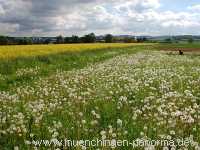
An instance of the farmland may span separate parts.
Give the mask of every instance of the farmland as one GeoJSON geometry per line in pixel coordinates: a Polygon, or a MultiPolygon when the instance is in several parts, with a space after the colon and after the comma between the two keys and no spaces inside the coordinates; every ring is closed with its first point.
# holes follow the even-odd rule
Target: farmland
{"type": "Polygon", "coordinates": [[[132,50],[134,45],[134,49],[148,46],[150,44],[120,44],[115,44],[71,44],[49,45],[35,45],[27,46],[29,45],[19,46],[1,46],[0,49],[0,89],[6,90],[10,87],[19,83],[19,85],[25,82],[29,81],[34,80],[42,76],[47,76],[54,72],[58,69],[63,70],[69,70],[77,68],[82,68],[86,66],[91,63],[94,63],[100,61],[122,54],[136,52],[132,50]],[[123,47],[127,49],[125,51],[123,47]],[[34,72],[32,75],[31,71],[34,72]],[[21,75],[17,74],[20,72],[21,75]]]}
{"type": "Polygon", "coordinates": [[[189,52],[182,56],[175,52],[169,52],[163,49],[190,48],[197,49],[200,45],[168,45],[146,44],[134,44],[98,45],[93,44],[89,45],[77,45],[21,46],[0,47],[0,55],[1,59],[0,70],[0,149],[48,149],[87,149],[86,145],[80,143],[75,147],[66,147],[62,144],[64,139],[79,140],[92,140],[96,139],[111,140],[125,140],[132,141],[137,139],[144,140],[170,140],[177,141],[181,139],[189,141],[189,145],[181,145],[177,146],[177,143],[163,147],[159,146],[155,147],[148,145],[137,147],[133,145],[129,145],[122,147],[116,147],[116,145],[101,147],[99,146],[89,147],[89,149],[145,149],[199,149],[200,137],[200,75],[200,57],[198,53],[189,52]],[[51,144],[46,146],[42,140],[49,140],[51,144]]]}
{"type": "MultiPolygon", "coordinates": [[[[52,54],[70,52],[77,52],[89,50],[103,49],[110,48],[118,48],[129,47],[136,44],[127,44],[123,43],[122,44],[118,43],[114,44],[107,44],[103,43],[105,44],[71,44],[47,45],[28,45],[18,46],[20,45],[12,46],[1,46],[0,49],[1,49],[0,54],[0,59],[7,59],[21,57],[25,57],[40,56],[52,54]]],[[[143,44],[137,44],[138,45],[145,45],[143,44]]]]}

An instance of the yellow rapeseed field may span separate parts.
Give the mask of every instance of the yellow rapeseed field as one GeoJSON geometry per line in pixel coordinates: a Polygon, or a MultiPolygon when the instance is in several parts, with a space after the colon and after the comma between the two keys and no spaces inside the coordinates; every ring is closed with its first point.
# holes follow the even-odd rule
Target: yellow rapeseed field
{"type": "Polygon", "coordinates": [[[21,57],[39,56],[42,55],[52,54],[66,52],[81,51],[88,50],[92,50],[108,48],[120,48],[127,47],[135,45],[141,45],[143,44],[126,43],[128,44],[122,43],[115,43],[109,44],[101,43],[98,43],[94,44],[69,44],[51,45],[26,45],[8,46],[0,46],[0,59],[7,59],[21,57]]]}

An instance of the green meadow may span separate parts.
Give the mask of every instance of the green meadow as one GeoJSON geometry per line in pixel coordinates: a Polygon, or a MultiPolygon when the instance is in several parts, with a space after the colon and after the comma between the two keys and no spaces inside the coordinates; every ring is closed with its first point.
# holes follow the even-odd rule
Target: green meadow
{"type": "MultiPolygon", "coordinates": [[[[0,62],[0,149],[4,150],[55,149],[57,150],[68,149],[80,150],[85,149],[95,150],[100,149],[107,150],[114,149],[125,150],[134,149],[138,150],[143,149],[162,149],[167,150],[175,149],[186,150],[184,149],[198,150],[200,141],[200,65],[199,44],[134,44],[126,45],[120,44],[120,46],[112,46],[97,48],[95,46],[91,49],[89,45],[82,52],[79,45],[79,50],[70,50],[70,47],[60,48],[52,52],[48,46],[48,54],[43,48],[38,51],[43,53],[39,55],[32,47],[33,55],[27,57],[28,51],[15,57],[1,57],[0,62]],[[141,141],[171,141],[171,144],[164,145],[160,144],[154,146],[146,144],[140,145],[131,143],[136,140],[141,141]],[[112,144],[91,146],[82,142],[85,140],[98,140],[112,141],[112,144]],[[116,144],[118,140],[125,140],[131,142],[121,147],[116,144]],[[78,141],[75,146],[66,145],[65,139],[78,141]],[[178,140],[189,141],[188,144],[179,145],[178,140]],[[184,55],[179,55],[178,50],[183,50],[184,55]]],[[[6,53],[8,56],[9,46],[6,46],[6,53]]],[[[0,54],[3,54],[4,49],[0,47],[0,54]]]]}

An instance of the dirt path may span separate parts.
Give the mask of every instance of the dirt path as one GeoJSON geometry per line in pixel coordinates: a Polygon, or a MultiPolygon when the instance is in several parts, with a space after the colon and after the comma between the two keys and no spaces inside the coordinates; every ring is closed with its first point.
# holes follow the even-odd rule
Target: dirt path
{"type": "Polygon", "coordinates": [[[200,52],[200,48],[163,48],[160,50],[165,51],[179,51],[180,50],[184,52],[200,52]]]}

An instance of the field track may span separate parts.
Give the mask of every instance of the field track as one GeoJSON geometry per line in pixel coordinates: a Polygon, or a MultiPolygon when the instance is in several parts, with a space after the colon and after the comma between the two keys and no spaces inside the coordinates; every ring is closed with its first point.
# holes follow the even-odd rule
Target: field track
{"type": "Polygon", "coordinates": [[[179,51],[180,50],[184,52],[200,52],[200,48],[163,48],[160,50],[165,51],[179,51]]]}

